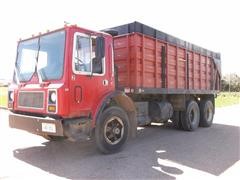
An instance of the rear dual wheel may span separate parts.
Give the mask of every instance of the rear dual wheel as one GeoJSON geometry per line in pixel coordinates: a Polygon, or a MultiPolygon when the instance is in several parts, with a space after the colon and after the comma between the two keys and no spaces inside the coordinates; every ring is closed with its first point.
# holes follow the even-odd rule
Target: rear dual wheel
{"type": "Polygon", "coordinates": [[[182,117],[182,112],[180,111],[174,111],[172,122],[173,122],[173,126],[177,129],[182,130],[183,129],[181,119],[182,119],[181,115],[182,117]]]}
{"type": "Polygon", "coordinates": [[[192,100],[187,103],[186,111],[182,112],[181,111],[180,120],[180,124],[184,130],[189,131],[193,131],[197,129],[199,127],[197,126],[205,127],[209,127],[212,125],[214,114],[214,108],[213,104],[211,100],[202,100],[200,103],[200,108],[199,110],[199,106],[196,101],[192,100]]]}
{"type": "Polygon", "coordinates": [[[211,100],[203,100],[200,104],[200,115],[201,117],[200,122],[200,126],[203,127],[210,127],[212,125],[214,114],[214,108],[213,104],[211,100]]]}
{"type": "Polygon", "coordinates": [[[187,103],[186,111],[182,112],[181,121],[182,126],[185,131],[193,131],[197,129],[199,125],[200,117],[200,112],[199,107],[196,101],[192,100],[187,103]]]}

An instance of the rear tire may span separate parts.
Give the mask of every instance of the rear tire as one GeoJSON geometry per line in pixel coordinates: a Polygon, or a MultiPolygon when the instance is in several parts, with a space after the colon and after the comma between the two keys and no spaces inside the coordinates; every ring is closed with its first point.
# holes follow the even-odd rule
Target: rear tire
{"type": "Polygon", "coordinates": [[[119,107],[113,106],[106,109],[101,116],[96,125],[95,133],[96,143],[99,150],[103,153],[107,154],[114,153],[120,151],[123,147],[128,138],[130,125],[129,124],[129,120],[127,115],[125,111],[119,107]]]}
{"type": "Polygon", "coordinates": [[[203,100],[200,104],[200,126],[203,127],[210,127],[212,125],[214,114],[214,107],[212,101],[208,100],[203,100]]]}
{"type": "Polygon", "coordinates": [[[187,105],[186,111],[182,112],[181,122],[182,122],[183,129],[186,131],[193,131],[197,129],[199,125],[200,116],[200,112],[198,104],[197,105],[196,101],[192,100],[188,102],[187,105]]]}
{"type": "Polygon", "coordinates": [[[181,113],[183,112],[179,111],[174,111],[173,116],[172,123],[173,121],[173,126],[177,129],[182,130],[183,129],[181,119],[181,113]]]}

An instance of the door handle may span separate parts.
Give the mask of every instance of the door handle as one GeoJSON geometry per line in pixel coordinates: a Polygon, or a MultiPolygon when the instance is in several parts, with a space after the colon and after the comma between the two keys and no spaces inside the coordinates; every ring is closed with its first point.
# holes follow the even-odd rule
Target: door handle
{"type": "Polygon", "coordinates": [[[74,93],[75,102],[79,104],[82,100],[82,88],[79,86],[75,86],[74,93]]]}
{"type": "Polygon", "coordinates": [[[104,79],[106,80],[103,80],[103,86],[108,86],[108,80],[104,79]]]}

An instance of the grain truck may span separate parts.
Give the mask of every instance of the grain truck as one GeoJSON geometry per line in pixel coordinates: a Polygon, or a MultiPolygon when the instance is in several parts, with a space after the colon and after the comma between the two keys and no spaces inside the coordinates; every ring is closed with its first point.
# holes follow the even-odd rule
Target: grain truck
{"type": "Polygon", "coordinates": [[[220,54],[203,48],[180,39],[138,22],[131,23],[110,28],[97,32],[79,27],[75,25],[68,25],[54,31],[49,31],[18,42],[17,53],[13,81],[9,88],[8,94],[9,122],[10,127],[24,130],[44,137],[50,140],[55,140],[60,137],[66,137],[72,140],[95,138],[98,149],[104,153],[114,153],[121,149],[129,138],[136,136],[137,127],[149,125],[153,122],[158,123],[168,123],[172,122],[174,126],[186,131],[195,131],[199,126],[206,127],[211,127],[215,110],[214,100],[220,88],[221,70],[220,54]]]}

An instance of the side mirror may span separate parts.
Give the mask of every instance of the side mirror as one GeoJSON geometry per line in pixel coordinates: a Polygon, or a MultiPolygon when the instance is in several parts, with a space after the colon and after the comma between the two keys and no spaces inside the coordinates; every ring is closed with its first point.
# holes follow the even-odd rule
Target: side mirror
{"type": "Polygon", "coordinates": [[[101,37],[97,37],[96,40],[96,58],[98,59],[102,59],[105,55],[105,43],[104,39],[105,41],[104,37],[100,36],[101,37]]]}

